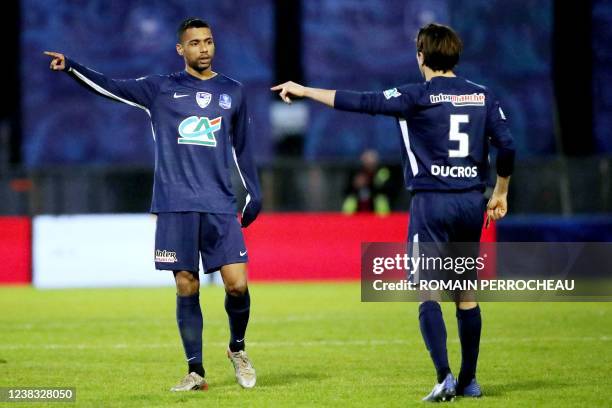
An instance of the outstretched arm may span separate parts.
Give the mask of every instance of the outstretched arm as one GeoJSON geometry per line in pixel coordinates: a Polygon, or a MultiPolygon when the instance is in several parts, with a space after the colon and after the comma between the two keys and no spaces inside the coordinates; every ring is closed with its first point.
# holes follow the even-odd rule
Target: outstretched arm
{"type": "Polygon", "coordinates": [[[44,53],[51,57],[50,69],[54,71],[64,71],[79,83],[88,89],[107,98],[140,108],[148,112],[150,106],[157,92],[158,88],[159,77],[152,76],[136,79],[117,80],[108,78],[100,73],[83,66],[59,53],[55,52],[45,51],[44,53]]]}
{"type": "Polygon", "coordinates": [[[333,108],[346,111],[375,114],[382,114],[392,116],[399,116],[409,111],[412,104],[409,95],[395,88],[382,92],[359,92],[338,90],[331,90],[307,87],[290,81],[275,86],[270,89],[279,93],[280,98],[286,103],[290,104],[292,102],[291,97],[306,98],[319,102],[333,108]]]}
{"type": "Polygon", "coordinates": [[[279,96],[285,103],[290,104],[292,103],[290,96],[294,96],[300,98],[308,98],[326,105],[333,108],[336,94],[336,90],[331,90],[306,87],[291,81],[271,87],[271,91],[279,91],[279,96]]]}

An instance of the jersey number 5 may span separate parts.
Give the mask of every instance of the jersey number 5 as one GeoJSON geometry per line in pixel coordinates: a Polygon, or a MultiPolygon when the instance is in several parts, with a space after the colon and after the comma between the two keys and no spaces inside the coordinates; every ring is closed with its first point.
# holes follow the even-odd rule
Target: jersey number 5
{"type": "Polygon", "coordinates": [[[450,124],[449,141],[458,141],[458,149],[449,149],[448,153],[450,157],[467,157],[469,153],[469,134],[460,132],[460,124],[465,123],[469,123],[469,115],[461,114],[457,114],[455,115],[450,115],[450,124]]]}

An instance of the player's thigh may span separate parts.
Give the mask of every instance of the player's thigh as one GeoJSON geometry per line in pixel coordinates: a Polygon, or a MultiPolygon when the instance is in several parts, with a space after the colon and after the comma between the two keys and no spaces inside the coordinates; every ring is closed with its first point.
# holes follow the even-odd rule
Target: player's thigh
{"type": "Polygon", "coordinates": [[[222,214],[202,213],[200,224],[200,249],[205,273],[210,273],[220,270],[224,265],[239,264],[245,264],[248,260],[247,251],[240,224],[235,215],[229,214],[222,214]]]}
{"type": "Polygon", "coordinates": [[[449,239],[447,199],[445,193],[425,192],[416,192],[412,198],[410,208],[410,218],[408,232],[408,242],[448,242],[449,239]]]}
{"type": "Polygon", "coordinates": [[[453,278],[443,264],[452,251],[450,247],[453,230],[454,211],[453,194],[445,192],[417,192],[413,197],[411,204],[409,234],[409,242],[408,255],[420,262],[418,267],[413,270],[409,279],[418,285],[420,301],[432,300],[436,301],[447,300],[448,296],[442,288],[453,278]]]}
{"type": "MultiPolygon", "coordinates": [[[[449,241],[449,237],[447,225],[447,221],[445,217],[445,208],[444,195],[428,192],[417,192],[412,198],[410,212],[410,218],[408,231],[408,255],[415,259],[439,257],[443,256],[443,245],[449,241]]],[[[416,283],[420,279],[435,279],[430,268],[423,268],[422,266],[417,268],[413,271],[413,279],[416,283]]]]}
{"type": "Polygon", "coordinates": [[[479,242],[481,237],[482,229],[486,207],[486,199],[482,193],[478,191],[471,191],[454,195],[454,201],[453,206],[455,209],[454,214],[455,218],[453,222],[454,227],[451,239],[456,242],[479,242]]]}
{"type": "Polygon", "coordinates": [[[157,215],[155,239],[155,263],[156,269],[163,270],[199,272],[199,255],[198,251],[199,239],[199,219],[197,213],[187,212],[175,212],[173,213],[160,213],[157,215]]]}

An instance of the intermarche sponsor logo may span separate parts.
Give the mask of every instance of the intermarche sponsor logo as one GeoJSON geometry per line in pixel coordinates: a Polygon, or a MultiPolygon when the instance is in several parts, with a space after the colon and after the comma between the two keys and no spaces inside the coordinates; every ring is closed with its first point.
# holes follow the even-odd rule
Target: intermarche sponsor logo
{"type": "Polygon", "coordinates": [[[450,103],[454,106],[485,106],[486,96],[482,93],[464,94],[461,95],[447,94],[440,93],[436,95],[430,95],[430,101],[432,104],[443,103],[450,103]]]}
{"type": "Polygon", "coordinates": [[[163,250],[156,250],[155,253],[155,262],[172,263],[176,263],[178,260],[176,254],[177,253],[173,251],[163,250]]]}

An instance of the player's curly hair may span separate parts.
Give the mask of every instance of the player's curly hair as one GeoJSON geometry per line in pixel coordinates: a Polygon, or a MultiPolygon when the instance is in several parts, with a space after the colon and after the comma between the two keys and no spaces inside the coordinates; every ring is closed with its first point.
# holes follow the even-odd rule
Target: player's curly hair
{"type": "Polygon", "coordinates": [[[451,70],[457,65],[461,53],[463,49],[462,41],[453,29],[444,25],[431,23],[419,29],[416,39],[416,44],[417,52],[423,53],[424,61],[424,65],[435,71],[441,71],[446,72],[451,70]]]}
{"type": "Polygon", "coordinates": [[[182,36],[188,28],[211,28],[209,24],[205,21],[199,18],[194,17],[190,17],[181,22],[177,30],[177,37],[179,44],[182,40],[182,36]]]}

